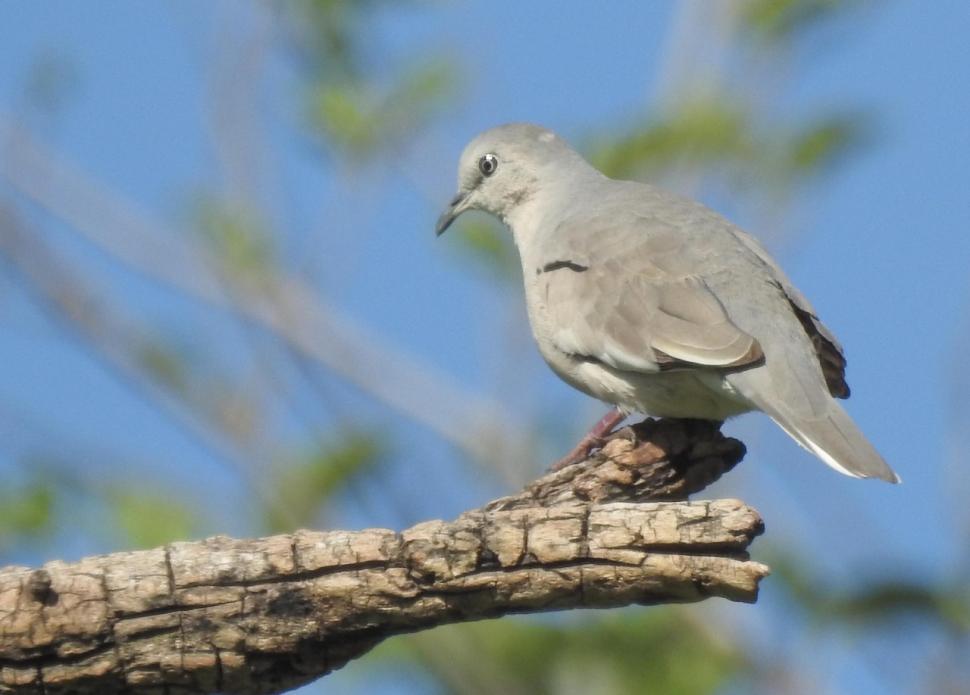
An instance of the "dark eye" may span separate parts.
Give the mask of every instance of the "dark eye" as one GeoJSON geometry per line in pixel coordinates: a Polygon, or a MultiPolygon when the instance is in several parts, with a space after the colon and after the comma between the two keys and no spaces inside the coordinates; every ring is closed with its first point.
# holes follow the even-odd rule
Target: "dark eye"
{"type": "Polygon", "coordinates": [[[493,154],[489,153],[482,156],[479,161],[479,168],[483,176],[489,176],[493,174],[497,168],[498,164],[498,158],[493,154]]]}

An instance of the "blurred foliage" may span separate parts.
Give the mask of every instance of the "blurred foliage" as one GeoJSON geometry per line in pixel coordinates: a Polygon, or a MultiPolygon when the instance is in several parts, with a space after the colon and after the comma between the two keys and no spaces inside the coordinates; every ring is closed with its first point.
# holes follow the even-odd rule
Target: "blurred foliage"
{"type": "Polygon", "coordinates": [[[833,586],[792,553],[776,552],[769,557],[773,578],[786,590],[794,605],[799,607],[810,621],[817,626],[840,626],[851,629],[884,629],[892,623],[908,620],[913,620],[936,626],[952,634],[970,636],[970,586],[963,582],[934,581],[918,582],[892,578],[863,581],[854,587],[842,588],[833,586]]]}
{"type": "Polygon", "coordinates": [[[938,625],[951,632],[965,635],[970,633],[970,587],[961,582],[954,584],[924,584],[900,581],[874,581],[864,583],[862,587],[846,592],[831,591],[829,597],[818,597],[822,615],[835,622],[859,629],[885,629],[888,623],[906,619],[915,619],[938,625]]]}
{"type": "Polygon", "coordinates": [[[164,332],[156,325],[147,332],[130,334],[127,338],[131,358],[152,386],[174,397],[185,408],[186,414],[199,421],[200,425],[210,428],[223,437],[238,440],[238,444],[250,444],[253,435],[261,430],[260,419],[265,409],[264,401],[252,393],[247,393],[248,385],[210,353],[178,336],[175,330],[164,332]]]}
{"type": "Polygon", "coordinates": [[[368,61],[367,41],[368,27],[377,13],[386,7],[402,5],[394,0],[297,0],[286,5],[283,9],[290,15],[288,25],[292,32],[291,47],[306,66],[320,77],[325,79],[357,81],[364,79],[365,66],[368,61]]]}
{"type": "Polygon", "coordinates": [[[867,4],[867,0],[745,0],[741,3],[739,14],[743,26],[750,30],[756,39],[772,45],[791,40],[797,35],[825,21],[837,18],[848,10],[867,4]]]}
{"type": "Polygon", "coordinates": [[[782,173],[792,176],[803,175],[815,175],[831,168],[870,140],[872,129],[866,116],[862,114],[831,114],[818,119],[791,134],[786,143],[787,147],[782,160],[782,173]]]}
{"type": "Polygon", "coordinates": [[[449,692],[490,694],[521,693],[595,693],[602,695],[661,693],[692,695],[712,694],[751,670],[742,644],[719,635],[692,618],[688,610],[672,607],[631,609],[621,612],[584,612],[559,620],[508,619],[439,628],[388,643],[374,653],[375,660],[417,660],[438,675],[449,692]]]}
{"type": "Polygon", "coordinates": [[[229,278],[252,285],[261,285],[272,275],[276,260],[272,237],[263,226],[257,222],[258,217],[254,211],[201,195],[195,206],[195,219],[199,233],[211,252],[229,278]]]}
{"type": "Polygon", "coordinates": [[[311,90],[310,124],[324,133],[330,143],[338,147],[346,154],[358,159],[364,159],[386,150],[421,126],[448,101],[456,82],[456,76],[451,65],[443,61],[434,61],[405,70],[391,87],[382,89],[357,83],[318,83],[311,90]]]}
{"type": "Polygon", "coordinates": [[[176,349],[163,340],[154,338],[143,338],[137,345],[133,346],[133,353],[138,364],[153,380],[178,393],[184,393],[189,390],[192,380],[190,364],[183,352],[176,349]]]}
{"type": "Polygon", "coordinates": [[[56,493],[50,482],[41,478],[36,478],[20,486],[0,488],[0,552],[14,543],[43,538],[53,530],[53,512],[55,504],[56,493]]]}
{"type": "Polygon", "coordinates": [[[373,64],[374,53],[369,28],[375,13],[387,6],[400,10],[401,4],[380,0],[302,0],[291,7],[291,23],[293,30],[295,52],[301,59],[308,97],[309,125],[342,154],[354,160],[364,160],[386,151],[412,135],[455,97],[459,77],[453,60],[443,57],[421,56],[416,60],[382,60],[380,67],[373,64]],[[405,67],[388,69],[391,64],[405,67]]]}
{"type": "Polygon", "coordinates": [[[686,101],[668,116],[633,127],[627,135],[611,135],[606,142],[592,148],[591,157],[595,165],[608,175],[617,178],[631,178],[676,166],[707,167],[727,161],[746,162],[759,151],[748,115],[740,104],[723,95],[716,98],[686,101]]]}
{"type": "Polygon", "coordinates": [[[350,482],[359,478],[362,474],[371,470],[380,462],[384,447],[377,436],[368,433],[354,432],[333,443],[323,443],[277,469],[275,475],[269,484],[273,485],[273,492],[263,512],[266,529],[271,532],[291,531],[297,528],[314,526],[318,515],[328,502],[350,482]]]}
{"type": "Polygon", "coordinates": [[[158,492],[138,488],[122,487],[111,490],[106,496],[106,501],[113,514],[116,533],[120,534],[131,547],[138,549],[155,547],[173,541],[190,539],[197,536],[201,528],[198,516],[186,502],[180,501],[175,494],[162,494],[158,492]]]}
{"type": "Polygon", "coordinates": [[[633,128],[628,134],[610,137],[605,143],[594,143],[589,157],[608,175],[618,178],[649,178],[669,170],[721,171],[728,180],[755,179],[762,190],[784,194],[806,179],[828,170],[865,141],[868,131],[866,119],[859,114],[830,114],[797,127],[771,127],[758,123],[746,107],[726,95],[715,98],[683,101],[670,113],[633,128]]]}

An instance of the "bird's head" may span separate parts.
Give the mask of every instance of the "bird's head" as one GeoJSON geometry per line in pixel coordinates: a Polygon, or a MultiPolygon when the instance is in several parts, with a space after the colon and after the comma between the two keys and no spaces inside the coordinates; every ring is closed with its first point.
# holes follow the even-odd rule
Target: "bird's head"
{"type": "Polygon", "coordinates": [[[479,135],[466,146],[459,160],[457,193],[437,222],[436,232],[439,236],[466,210],[479,210],[492,214],[504,221],[519,207],[533,200],[542,190],[546,190],[578,160],[586,168],[591,168],[564,140],[551,131],[536,125],[521,123],[514,123],[490,129],[479,135]]]}

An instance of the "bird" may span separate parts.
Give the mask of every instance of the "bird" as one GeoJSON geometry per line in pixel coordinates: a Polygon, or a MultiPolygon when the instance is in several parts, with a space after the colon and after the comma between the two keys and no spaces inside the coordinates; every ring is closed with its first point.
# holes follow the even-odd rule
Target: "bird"
{"type": "Polygon", "coordinates": [[[512,123],[485,130],[465,146],[458,163],[458,191],[436,223],[436,235],[441,236],[464,211],[479,210],[499,218],[510,231],[521,261],[528,318],[541,357],[560,378],[580,391],[614,407],[570,454],[577,461],[630,413],[721,422],[750,411],[763,411],[800,445],[834,469],[851,477],[901,481],[838,402],[850,396],[843,348],[807,300],[758,241],[718,213],[700,203],[646,183],[613,179],[596,169],[554,131],[530,123],[512,123]]]}

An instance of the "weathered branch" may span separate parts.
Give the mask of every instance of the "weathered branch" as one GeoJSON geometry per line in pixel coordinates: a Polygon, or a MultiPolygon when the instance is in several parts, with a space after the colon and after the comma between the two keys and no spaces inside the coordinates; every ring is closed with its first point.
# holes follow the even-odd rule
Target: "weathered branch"
{"type": "Polygon", "coordinates": [[[736,500],[644,502],[645,497],[683,500],[741,460],[743,447],[702,422],[646,422],[626,432],[634,438],[616,438],[590,459],[539,479],[520,494],[495,501],[452,522],[428,521],[400,533],[383,530],[303,532],[253,540],[236,540],[224,537],[85,559],[75,563],[52,562],[37,570],[16,567],[0,570],[0,693],[148,693],[275,692],[316,678],[363,654],[386,637],[454,622],[557,609],[698,601],[711,596],[751,602],[768,568],[747,558],[746,547],[763,529],[757,513],[736,500]]]}

